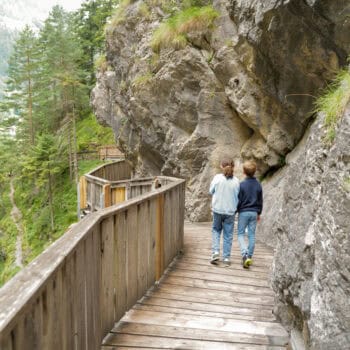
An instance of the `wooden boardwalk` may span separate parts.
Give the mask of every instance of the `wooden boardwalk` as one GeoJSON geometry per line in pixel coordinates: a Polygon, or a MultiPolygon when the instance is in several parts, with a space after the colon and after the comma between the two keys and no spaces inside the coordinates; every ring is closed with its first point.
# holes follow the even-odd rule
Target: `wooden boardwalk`
{"type": "Polygon", "coordinates": [[[256,245],[253,265],[249,270],[243,269],[236,238],[233,243],[232,262],[231,267],[215,266],[210,264],[209,259],[211,252],[211,230],[210,223],[185,223],[185,233],[184,254],[173,262],[157,286],[153,287],[121,320],[106,337],[102,346],[102,350],[121,349],[224,349],[259,350],[266,349],[275,350],[286,349],[288,334],[276,320],[272,313],[273,305],[273,294],[268,282],[272,253],[270,249],[260,244],[256,245]]]}

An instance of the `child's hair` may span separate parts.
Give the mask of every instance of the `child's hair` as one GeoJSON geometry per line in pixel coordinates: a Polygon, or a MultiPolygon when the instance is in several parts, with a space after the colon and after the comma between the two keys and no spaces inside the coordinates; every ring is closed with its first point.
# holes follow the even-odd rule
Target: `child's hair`
{"type": "Polygon", "coordinates": [[[253,177],[256,171],[256,169],[257,167],[255,162],[253,161],[245,161],[243,165],[243,169],[245,174],[249,177],[253,177]]]}
{"type": "Polygon", "coordinates": [[[221,167],[223,171],[224,176],[227,178],[231,178],[233,177],[234,167],[234,161],[231,159],[223,159],[221,162],[221,167]]]}

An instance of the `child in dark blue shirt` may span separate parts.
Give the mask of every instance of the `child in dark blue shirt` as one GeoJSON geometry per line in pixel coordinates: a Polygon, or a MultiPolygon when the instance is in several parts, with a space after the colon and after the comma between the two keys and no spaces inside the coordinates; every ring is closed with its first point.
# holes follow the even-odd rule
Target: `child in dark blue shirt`
{"type": "Polygon", "coordinates": [[[257,221],[259,221],[263,206],[263,197],[262,188],[260,184],[254,176],[256,171],[256,163],[252,161],[246,161],[243,165],[243,171],[246,176],[246,179],[240,183],[240,189],[238,197],[239,203],[238,202],[237,212],[239,213],[238,222],[238,240],[242,256],[242,263],[244,268],[248,268],[252,263],[252,258],[255,246],[255,233],[257,221]],[[247,228],[249,244],[247,248],[244,238],[244,235],[247,228]]]}

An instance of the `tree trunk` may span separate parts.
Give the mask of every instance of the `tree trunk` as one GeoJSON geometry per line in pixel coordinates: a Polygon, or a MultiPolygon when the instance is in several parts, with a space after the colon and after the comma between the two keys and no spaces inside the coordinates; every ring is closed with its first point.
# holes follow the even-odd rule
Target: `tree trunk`
{"type": "Polygon", "coordinates": [[[28,114],[30,141],[31,145],[34,145],[34,131],[33,114],[33,110],[32,91],[32,82],[29,65],[30,65],[30,58],[27,54],[27,59],[28,79],[28,114]]]}
{"type": "Polygon", "coordinates": [[[72,119],[73,139],[72,149],[73,153],[73,163],[75,183],[78,184],[79,180],[78,169],[77,147],[77,139],[76,128],[75,109],[75,90],[73,85],[73,98],[72,115],[72,119]]]}
{"type": "Polygon", "coordinates": [[[51,229],[53,233],[55,229],[54,221],[54,217],[53,202],[52,184],[52,179],[50,171],[49,174],[48,180],[49,204],[49,209],[50,213],[51,229]]]}

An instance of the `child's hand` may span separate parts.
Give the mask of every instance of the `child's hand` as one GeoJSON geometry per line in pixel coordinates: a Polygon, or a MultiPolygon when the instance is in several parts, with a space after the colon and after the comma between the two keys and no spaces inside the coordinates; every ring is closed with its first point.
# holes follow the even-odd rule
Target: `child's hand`
{"type": "Polygon", "coordinates": [[[260,222],[261,220],[261,216],[259,214],[257,217],[257,222],[260,222]]]}

